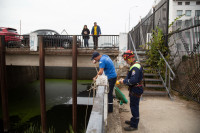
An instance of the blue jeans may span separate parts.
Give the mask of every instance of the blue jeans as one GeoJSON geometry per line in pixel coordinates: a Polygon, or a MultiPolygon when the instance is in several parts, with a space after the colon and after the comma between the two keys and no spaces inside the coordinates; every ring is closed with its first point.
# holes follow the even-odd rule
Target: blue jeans
{"type": "Polygon", "coordinates": [[[117,77],[109,79],[108,80],[109,84],[109,88],[108,99],[108,112],[113,112],[113,89],[115,85],[117,77]]]}
{"type": "Polygon", "coordinates": [[[84,40],[84,45],[85,47],[89,47],[88,40],[90,39],[86,38],[84,40]]]}

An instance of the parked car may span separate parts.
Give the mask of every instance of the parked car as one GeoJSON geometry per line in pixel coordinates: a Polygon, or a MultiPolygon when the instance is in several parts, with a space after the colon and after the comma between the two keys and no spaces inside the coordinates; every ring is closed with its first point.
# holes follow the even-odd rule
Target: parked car
{"type": "Polygon", "coordinates": [[[20,47],[21,43],[21,38],[19,34],[18,34],[16,29],[12,28],[4,27],[0,27],[0,35],[5,35],[5,40],[7,47],[11,46],[12,47],[17,47],[15,46],[20,47]]]}
{"type": "MultiPolygon", "coordinates": [[[[29,35],[32,33],[36,33],[38,35],[43,35],[43,39],[44,41],[45,47],[57,47],[70,48],[72,47],[72,43],[73,39],[72,36],[68,36],[68,35],[65,36],[61,35],[57,32],[53,30],[47,29],[42,29],[34,31],[29,34],[27,34],[23,35],[23,41],[21,42],[25,43],[29,43],[29,35]]],[[[80,47],[81,43],[81,41],[79,40],[77,40],[77,46],[80,47]]]]}

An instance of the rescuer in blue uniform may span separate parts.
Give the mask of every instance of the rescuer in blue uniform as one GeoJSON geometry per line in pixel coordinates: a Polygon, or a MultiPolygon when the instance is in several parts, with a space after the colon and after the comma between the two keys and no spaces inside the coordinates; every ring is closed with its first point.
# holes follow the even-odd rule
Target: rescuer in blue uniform
{"type": "Polygon", "coordinates": [[[136,61],[134,57],[134,55],[133,51],[129,50],[127,50],[123,55],[124,60],[130,65],[130,69],[129,70],[126,78],[124,79],[120,79],[119,82],[129,86],[129,91],[130,103],[130,107],[132,115],[132,118],[129,120],[124,122],[130,126],[124,128],[124,130],[129,131],[133,131],[138,129],[139,117],[139,103],[141,95],[143,92],[142,82],[143,76],[143,70],[142,66],[138,63],[136,61]]]}
{"type": "Polygon", "coordinates": [[[95,80],[96,80],[98,76],[98,75],[102,75],[103,73],[103,71],[108,78],[109,85],[108,102],[108,112],[111,113],[113,112],[113,89],[116,82],[117,76],[114,65],[112,61],[108,55],[101,55],[97,52],[94,52],[92,56],[92,59],[90,59],[96,61],[93,63],[99,62],[99,69],[100,69],[96,76],[92,79],[95,80]]]}

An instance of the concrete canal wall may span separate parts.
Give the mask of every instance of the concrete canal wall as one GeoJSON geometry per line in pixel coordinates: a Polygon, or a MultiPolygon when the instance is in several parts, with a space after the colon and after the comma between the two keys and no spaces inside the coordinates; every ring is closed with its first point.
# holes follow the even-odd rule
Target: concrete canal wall
{"type": "MultiPolygon", "coordinates": [[[[22,85],[26,84],[26,83],[34,81],[39,79],[39,67],[35,66],[8,66],[6,67],[7,71],[7,82],[8,88],[13,88],[22,85]]],[[[71,80],[72,78],[72,68],[70,67],[45,67],[45,78],[52,79],[67,79],[71,80]]],[[[96,69],[94,68],[88,67],[80,67],[82,68],[77,68],[77,76],[78,80],[92,80],[93,78],[96,74],[96,69]]]]}

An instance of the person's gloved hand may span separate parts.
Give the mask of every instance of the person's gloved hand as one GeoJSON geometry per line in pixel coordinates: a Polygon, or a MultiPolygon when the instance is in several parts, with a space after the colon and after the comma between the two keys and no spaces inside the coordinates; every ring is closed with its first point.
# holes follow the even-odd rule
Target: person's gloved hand
{"type": "Polygon", "coordinates": [[[122,85],[123,84],[123,80],[125,79],[121,78],[120,77],[119,81],[122,85]]]}
{"type": "Polygon", "coordinates": [[[119,85],[120,83],[118,79],[116,82],[116,85],[119,85]]]}

